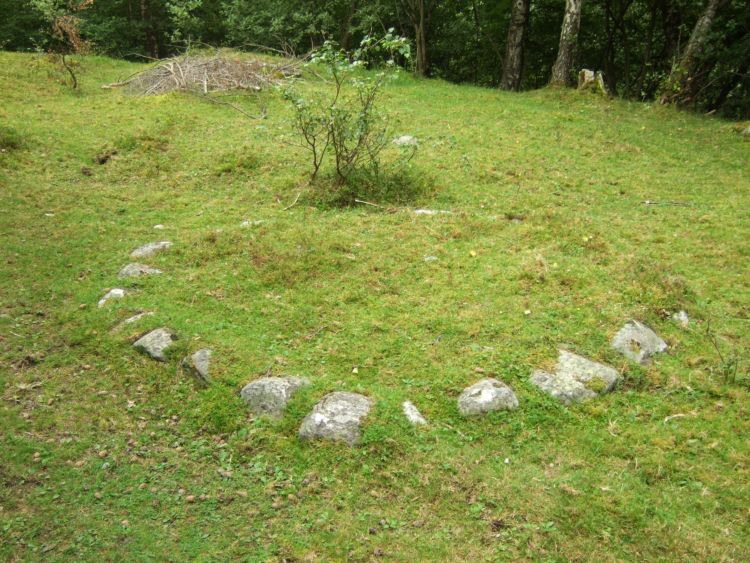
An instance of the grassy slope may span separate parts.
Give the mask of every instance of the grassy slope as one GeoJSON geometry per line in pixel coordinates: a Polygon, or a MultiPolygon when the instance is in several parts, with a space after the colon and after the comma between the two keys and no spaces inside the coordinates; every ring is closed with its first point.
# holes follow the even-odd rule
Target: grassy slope
{"type": "Polygon", "coordinates": [[[644,105],[545,91],[519,95],[403,78],[390,89],[388,102],[407,132],[422,139],[415,168],[436,190],[417,204],[454,212],[432,217],[373,209],[319,210],[302,202],[286,211],[304,181],[305,157],[278,139],[288,132],[286,108],[271,96],[268,120],[248,121],[230,109],[179,96],[137,98],[98,87],[134,71],[135,65],[103,59],[86,59],[81,97],[59,88],[28,56],[2,53],[0,121],[25,139],[25,147],[0,154],[2,269],[0,273],[2,365],[1,557],[15,559],[187,559],[418,559],[739,559],[750,550],[747,352],[750,340],[749,146],[724,123],[644,105]],[[615,394],[566,409],[526,383],[531,369],[553,364],[560,345],[623,369],[627,380],[615,394]],[[321,395],[336,389],[364,392],[377,400],[360,448],[299,444],[295,434],[303,416],[321,395]],[[315,384],[296,397],[283,421],[254,420],[245,413],[236,390],[272,364],[275,373],[306,374],[315,384]],[[454,401],[463,387],[481,377],[477,367],[510,383],[522,401],[520,410],[467,421],[457,415],[454,401]],[[621,323],[633,316],[651,324],[670,342],[671,352],[644,369],[625,363],[607,344],[621,323]],[[100,310],[95,305],[135,246],[162,237],[176,242],[173,251],[149,261],[166,275],[127,284],[133,294],[100,310]],[[183,337],[171,363],[157,364],[133,352],[128,342],[148,328],[170,325],[183,337]],[[198,391],[175,368],[182,352],[205,345],[215,348],[214,388],[198,391]],[[739,356],[738,382],[727,384],[706,331],[709,320],[725,357],[739,356]],[[414,431],[402,420],[399,404],[410,397],[433,425],[414,431]],[[685,332],[662,316],[684,306],[696,322],[685,332]],[[139,309],[157,312],[128,330],[110,330],[139,309]],[[115,148],[118,152],[106,165],[91,164],[96,154],[115,148]],[[266,221],[251,228],[239,226],[243,219],[266,221]],[[647,200],[690,205],[642,205],[647,200]]]}

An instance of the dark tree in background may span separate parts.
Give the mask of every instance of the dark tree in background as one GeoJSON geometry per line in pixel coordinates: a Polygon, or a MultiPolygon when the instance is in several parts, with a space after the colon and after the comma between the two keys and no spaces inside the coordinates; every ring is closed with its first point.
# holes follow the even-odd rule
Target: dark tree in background
{"type": "MultiPolygon", "coordinates": [[[[80,35],[98,53],[131,59],[170,56],[190,46],[211,45],[256,50],[262,46],[303,55],[329,38],[349,50],[370,32],[382,34],[391,27],[412,41],[414,69],[418,74],[458,82],[515,90],[539,88],[550,84],[569,84],[581,68],[603,71],[607,87],[613,95],[636,100],[659,100],[696,111],[713,111],[728,118],[750,118],[750,0],[521,0],[97,0],[80,15],[80,35]]],[[[44,48],[44,22],[28,0],[0,0],[0,48],[15,50],[39,50],[44,48]]]]}
{"type": "Polygon", "coordinates": [[[400,0],[404,11],[408,18],[414,31],[414,40],[416,45],[415,68],[415,72],[420,76],[424,76],[428,75],[429,65],[427,51],[427,38],[432,14],[433,0],[400,0]]]}
{"type": "Polygon", "coordinates": [[[521,76],[523,65],[525,36],[528,24],[530,0],[512,0],[510,20],[507,37],[505,55],[503,63],[503,72],[500,85],[504,90],[519,90],[521,85],[521,76]]]}

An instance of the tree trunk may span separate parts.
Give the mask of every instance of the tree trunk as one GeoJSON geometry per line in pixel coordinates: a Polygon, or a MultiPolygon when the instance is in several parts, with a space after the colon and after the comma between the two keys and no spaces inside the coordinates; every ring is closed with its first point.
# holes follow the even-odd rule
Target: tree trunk
{"type": "Polygon", "coordinates": [[[665,84],[664,90],[660,98],[660,103],[676,103],[680,105],[687,105],[693,100],[699,88],[695,75],[696,66],[705,48],[709,33],[718,13],[719,8],[724,4],[725,0],[709,0],[705,10],[696,23],[689,40],[688,44],[679,61],[673,68],[665,84]]]}
{"type": "Polygon", "coordinates": [[[573,80],[572,73],[580,25],[581,9],[582,0],[566,0],[565,14],[562,24],[557,58],[552,68],[552,74],[550,84],[555,85],[567,85],[572,84],[573,80]]]}
{"type": "Polygon", "coordinates": [[[349,4],[348,8],[342,28],[340,44],[341,48],[346,51],[349,49],[349,43],[351,36],[351,26],[359,4],[359,0],[352,0],[349,4]]]}
{"type": "Polygon", "coordinates": [[[401,0],[401,3],[413,27],[415,33],[416,53],[416,74],[420,76],[427,76],[429,68],[427,53],[427,33],[431,12],[431,7],[430,0],[401,0]]]}
{"type": "Polygon", "coordinates": [[[529,16],[530,0],[512,0],[510,21],[507,38],[505,55],[503,65],[503,72],[500,84],[501,89],[518,91],[520,87],[524,56],[524,42],[529,16]]]}
{"type": "Polygon", "coordinates": [[[159,58],[159,49],[157,37],[154,29],[151,8],[151,0],[141,0],[141,17],[144,24],[145,32],[145,49],[152,58],[159,58]]]}

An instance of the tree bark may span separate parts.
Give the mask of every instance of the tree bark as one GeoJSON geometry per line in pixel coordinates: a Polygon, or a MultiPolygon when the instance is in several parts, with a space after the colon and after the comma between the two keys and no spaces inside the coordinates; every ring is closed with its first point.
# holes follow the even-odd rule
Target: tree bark
{"type": "Polygon", "coordinates": [[[572,73],[575,56],[580,25],[581,9],[582,0],[566,0],[565,14],[562,24],[557,58],[552,68],[552,74],[550,84],[555,85],[570,85],[573,81],[572,73]]]}
{"type": "Polygon", "coordinates": [[[524,56],[524,42],[529,18],[530,0],[512,0],[510,21],[507,38],[505,55],[503,65],[503,73],[501,78],[500,87],[505,90],[517,91],[520,87],[524,56]]]}
{"type": "Polygon", "coordinates": [[[704,51],[710,30],[716,18],[719,9],[724,4],[725,0],[709,0],[705,10],[696,23],[689,40],[688,44],[679,61],[673,68],[666,82],[663,94],[660,98],[660,103],[676,103],[680,105],[687,105],[693,100],[699,88],[698,82],[695,78],[695,71],[700,57],[704,51]]]}
{"type": "Polygon", "coordinates": [[[413,27],[415,35],[416,51],[416,67],[415,71],[418,76],[427,76],[429,70],[429,66],[427,52],[427,34],[431,13],[431,5],[430,0],[401,0],[402,5],[413,27]]]}
{"type": "Polygon", "coordinates": [[[151,8],[151,0],[141,0],[141,16],[145,29],[145,47],[150,56],[155,59],[159,57],[159,51],[158,40],[154,29],[151,8]]]}
{"type": "Polygon", "coordinates": [[[351,36],[351,28],[353,20],[359,6],[359,0],[351,0],[348,7],[341,31],[341,36],[340,45],[343,50],[347,51],[349,48],[349,43],[351,36]]]}

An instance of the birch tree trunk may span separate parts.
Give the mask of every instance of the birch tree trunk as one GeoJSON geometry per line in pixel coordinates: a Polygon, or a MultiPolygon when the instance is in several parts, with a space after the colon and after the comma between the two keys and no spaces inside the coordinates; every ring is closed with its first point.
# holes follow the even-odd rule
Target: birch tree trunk
{"type": "Polygon", "coordinates": [[[726,0],[709,0],[705,10],[696,23],[689,40],[688,44],[679,61],[673,68],[665,84],[664,90],[659,101],[663,103],[676,103],[682,105],[690,103],[694,98],[699,88],[695,73],[700,56],[704,51],[708,38],[709,33],[719,10],[726,0]]]}
{"type": "Polygon", "coordinates": [[[500,87],[505,90],[512,90],[517,91],[520,87],[524,56],[524,43],[529,17],[530,0],[512,0],[510,21],[507,38],[505,55],[503,65],[503,71],[500,83],[500,87]]]}
{"type": "Polygon", "coordinates": [[[552,73],[550,84],[555,85],[570,85],[573,81],[573,75],[572,71],[576,52],[578,35],[580,26],[581,8],[582,0],[566,0],[565,14],[562,24],[557,58],[552,68],[552,73]]]}

